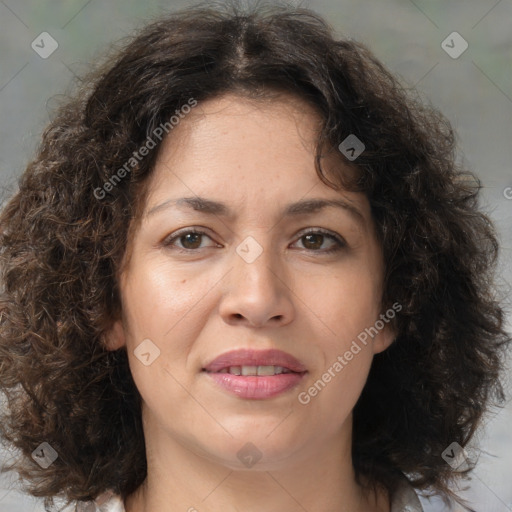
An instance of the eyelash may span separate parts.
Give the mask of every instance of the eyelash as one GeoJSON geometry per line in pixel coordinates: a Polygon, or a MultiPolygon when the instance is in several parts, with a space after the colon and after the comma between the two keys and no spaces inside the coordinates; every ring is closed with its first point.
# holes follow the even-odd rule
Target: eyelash
{"type": "MultiPolygon", "coordinates": [[[[346,242],[340,237],[328,231],[321,228],[312,228],[302,234],[297,240],[298,240],[310,234],[319,234],[329,238],[335,242],[334,248],[326,250],[303,249],[305,250],[325,254],[331,254],[339,251],[347,247],[346,242]]],[[[188,249],[177,247],[171,247],[175,240],[178,240],[188,234],[195,234],[205,236],[211,239],[206,232],[195,228],[186,228],[185,230],[179,231],[172,236],[163,241],[163,247],[170,247],[174,250],[176,250],[181,253],[191,253],[196,252],[200,249],[188,249]]]]}

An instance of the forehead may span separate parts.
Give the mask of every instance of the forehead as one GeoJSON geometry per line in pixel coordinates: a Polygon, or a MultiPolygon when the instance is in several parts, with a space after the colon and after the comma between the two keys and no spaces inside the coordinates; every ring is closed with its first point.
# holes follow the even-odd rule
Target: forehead
{"type": "MultiPolygon", "coordinates": [[[[144,220],[163,209],[187,206],[189,210],[211,213],[235,220],[242,216],[263,218],[267,215],[298,215],[335,210],[328,208],[338,200],[344,204],[346,212],[364,229],[371,221],[369,205],[364,194],[345,191],[341,193],[322,182],[315,169],[315,154],[318,132],[321,127],[322,118],[315,108],[300,98],[290,95],[261,101],[230,94],[198,104],[192,112],[184,117],[164,141],[152,176],[149,181],[148,193],[142,215],[144,220]],[[318,202],[331,203],[319,207],[318,202]]],[[[347,165],[337,151],[331,151],[322,160],[322,168],[327,176],[339,173],[354,173],[353,168],[347,165]]]]}
{"type": "Polygon", "coordinates": [[[238,157],[242,156],[242,152],[250,153],[251,147],[264,148],[267,152],[274,150],[277,144],[284,151],[301,148],[312,155],[317,134],[322,122],[322,117],[315,107],[298,96],[290,94],[274,94],[270,97],[253,99],[232,92],[224,95],[201,102],[181,120],[163,142],[160,161],[173,156],[177,156],[185,146],[187,152],[193,148],[196,153],[213,151],[217,148],[224,151],[226,157],[238,151],[238,157]],[[280,135],[276,140],[276,134],[280,135]]]}
{"type": "MultiPolygon", "coordinates": [[[[317,140],[322,121],[321,115],[314,106],[294,95],[282,94],[268,98],[256,100],[235,94],[228,94],[201,102],[184,117],[163,142],[155,168],[153,183],[149,190],[153,192],[163,178],[168,181],[172,174],[183,183],[199,180],[203,183],[230,185],[231,190],[243,183],[253,183],[256,189],[286,186],[291,190],[296,184],[303,188],[316,186],[319,180],[315,167],[315,156],[317,140]]],[[[331,151],[322,156],[322,167],[326,174],[353,174],[354,168],[346,164],[337,150],[331,151]]]]}

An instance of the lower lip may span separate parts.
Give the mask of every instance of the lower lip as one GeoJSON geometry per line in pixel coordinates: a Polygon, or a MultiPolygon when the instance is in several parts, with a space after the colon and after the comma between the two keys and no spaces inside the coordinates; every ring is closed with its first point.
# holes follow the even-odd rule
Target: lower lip
{"type": "Polygon", "coordinates": [[[289,390],[298,385],[306,373],[289,373],[270,376],[240,376],[227,373],[222,373],[204,372],[208,375],[221,387],[231,393],[241,398],[248,399],[264,399],[276,396],[289,390]]]}

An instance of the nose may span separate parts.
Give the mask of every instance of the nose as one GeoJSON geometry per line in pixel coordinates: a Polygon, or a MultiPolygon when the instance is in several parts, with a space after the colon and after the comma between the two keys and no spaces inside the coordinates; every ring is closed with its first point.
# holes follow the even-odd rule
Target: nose
{"type": "Polygon", "coordinates": [[[291,277],[285,267],[277,262],[277,257],[270,249],[265,248],[254,261],[243,258],[243,252],[233,252],[232,263],[232,269],[223,280],[224,286],[220,309],[221,316],[225,322],[231,325],[237,325],[244,324],[252,327],[275,326],[288,324],[293,320],[294,312],[293,293],[290,287],[291,277]]]}

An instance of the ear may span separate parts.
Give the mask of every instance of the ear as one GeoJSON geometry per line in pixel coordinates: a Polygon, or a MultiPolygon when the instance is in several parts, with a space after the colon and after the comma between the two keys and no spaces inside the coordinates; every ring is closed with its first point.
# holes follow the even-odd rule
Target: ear
{"type": "Polygon", "coordinates": [[[110,329],[103,334],[103,341],[105,346],[109,351],[113,351],[117,350],[122,347],[126,344],[126,340],[125,335],[123,324],[121,320],[116,320],[110,329]]]}
{"type": "Polygon", "coordinates": [[[378,334],[373,340],[372,346],[373,348],[373,353],[376,354],[382,352],[388,348],[393,343],[395,339],[397,334],[390,324],[386,324],[384,328],[378,334]]]}

